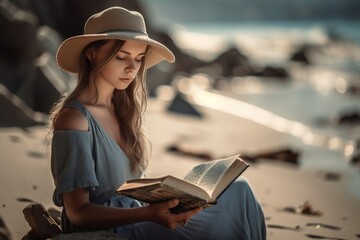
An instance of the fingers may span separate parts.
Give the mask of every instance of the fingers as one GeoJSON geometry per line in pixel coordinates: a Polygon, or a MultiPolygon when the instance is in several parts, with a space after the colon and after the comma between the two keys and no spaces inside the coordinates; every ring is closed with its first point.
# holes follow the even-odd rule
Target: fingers
{"type": "Polygon", "coordinates": [[[180,213],[175,215],[176,221],[179,227],[180,226],[185,227],[187,225],[188,221],[192,216],[196,214],[202,210],[202,208],[197,208],[184,212],[180,213]]]}
{"type": "Polygon", "coordinates": [[[187,226],[187,222],[189,222],[185,219],[186,220],[182,220],[180,221],[174,222],[171,224],[169,226],[170,229],[176,229],[178,227],[185,227],[187,226]]]}
{"type": "Polygon", "coordinates": [[[179,204],[179,200],[178,199],[174,199],[169,201],[161,203],[156,204],[153,206],[157,206],[157,207],[153,209],[158,209],[158,214],[156,214],[157,218],[154,218],[154,221],[162,225],[171,229],[174,229],[178,227],[184,227],[186,226],[188,221],[192,216],[196,214],[202,210],[202,208],[196,208],[188,211],[175,214],[170,211],[170,209],[175,207],[179,204]]]}
{"type": "Polygon", "coordinates": [[[182,213],[179,214],[184,216],[181,216],[185,219],[188,219],[194,215],[200,212],[201,210],[202,212],[202,208],[194,208],[196,209],[192,209],[182,213]]]}
{"type": "Polygon", "coordinates": [[[186,226],[188,221],[187,220],[187,219],[184,220],[179,222],[179,225],[183,227],[185,227],[186,226]]]}
{"type": "Polygon", "coordinates": [[[179,204],[179,200],[178,199],[175,199],[168,201],[168,207],[171,208],[175,207],[179,204]]]}

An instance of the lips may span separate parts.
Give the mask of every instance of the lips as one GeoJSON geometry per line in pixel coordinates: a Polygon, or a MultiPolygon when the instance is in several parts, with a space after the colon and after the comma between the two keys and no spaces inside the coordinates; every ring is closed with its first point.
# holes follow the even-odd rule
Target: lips
{"type": "Polygon", "coordinates": [[[120,78],[118,79],[124,82],[131,82],[132,80],[132,78],[120,78]]]}

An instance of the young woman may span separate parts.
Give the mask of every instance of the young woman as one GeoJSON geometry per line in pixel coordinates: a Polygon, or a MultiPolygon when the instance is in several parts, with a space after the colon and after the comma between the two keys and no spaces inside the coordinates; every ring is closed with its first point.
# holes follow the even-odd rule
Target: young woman
{"type": "Polygon", "coordinates": [[[215,206],[205,209],[195,209],[179,214],[172,214],[170,210],[178,204],[177,199],[157,204],[145,205],[133,199],[116,194],[115,190],[127,180],[140,177],[146,166],[146,141],[142,129],[142,117],[146,103],[145,71],[162,60],[175,61],[172,52],[162,44],[148,37],[143,17],[138,13],[119,7],[112,7],[90,17],[85,25],[84,34],[67,39],[59,48],[56,58],[61,69],[78,74],[78,82],[71,94],[61,100],[53,109],[50,120],[52,135],[51,168],[55,183],[53,198],[55,204],[63,207],[61,228],[66,233],[107,229],[130,239],[266,239],[263,213],[250,188],[246,181],[240,178],[228,188],[215,206]]]}

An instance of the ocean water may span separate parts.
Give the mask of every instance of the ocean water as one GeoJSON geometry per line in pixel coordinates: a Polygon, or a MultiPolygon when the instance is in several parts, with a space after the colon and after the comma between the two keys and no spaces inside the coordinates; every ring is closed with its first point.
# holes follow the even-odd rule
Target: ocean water
{"type": "MultiPolygon", "coordinates": [[[[360,21],[333,21],[250,22],[232,23],[187,23],[174,25],[170,31],[176,42],[184,51],[205,60],[211,61],[219,54],[234,46],[247,56],[254,65],[261,66],[273,66],[282,67],[288,71],[290,78],[285,81],[255,77],[237,77],[226,80],[220,89],[208,89],[213,76],[193,76],[194,81],[201,79],[200,88],[207,89],[205,93],[198,98],[195,103],[243,117],[296,137],[305,152],[301,165],[304,168],[320,169],[343,172],[353,175],[352,189],[360,189],[360,176],[358,166],[353,166],[348,162],[356,149],[355,141],[360,139],[360,124],[348,125],[337,125],[331,122],[342,114],[349,113],[360,113],[360,94],[350,94],[346,91],[351,85],[360,87],[360,21]],[[315,46],[317,50],[310,55],[311,65],[306,65],[289,61],[290,56],[304,44],[315,46]],[[204,79],[209,82],[204,88],[204,79]],[[335,37],[343,41],[332,41],[335,37]],[[217,103],[223,101],[223,105],[210,104],[217,103]]],[[[360,199],[360,190],[353,190],[357,194],[360,199]]]]}
{"type": "Polygon", "coordinates": [[[269,21],[263,22],[259,21],[229,22],[206,22],[198,23],[180,22],[170,25],[170,31],[179,45],[189,52],[194,51],[200,58],[209,59],[221,52],[230,45],[238,46],[245,52],[249,54],[253,57],[261,56],[261,59],[255,59],[259,61],[265,61],[269,60],[267,56],[271,57],[271,62],[285,60],[284,58],[297,47],[305,43],[310,44],[326,44],[330,34],[334,36],[338,36],[360,45],[360,20],[340,20],[298,21],[290,20],[288,21],[269,21]]]}

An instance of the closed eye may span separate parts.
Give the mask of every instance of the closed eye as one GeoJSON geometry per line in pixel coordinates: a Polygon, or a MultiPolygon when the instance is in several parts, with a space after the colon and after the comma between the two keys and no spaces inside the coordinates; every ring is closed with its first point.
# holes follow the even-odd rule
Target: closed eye
{"type": "Polygon", "coordinates": [[[138,62],[141,62],[143,60],[143,56],[139,58],[134,59],[138,62]]]}
{"type": "MultiPolygon", "coordinates": [[[[135,58],[136,63],[137,62],[141,62],[142,61],[144,56],[140,56],[142,57],[135,58]]],[[[116,56],[116,60],[117,59],[122,61],[125,60],[126,57],[124,57],[116,56]]]]}

